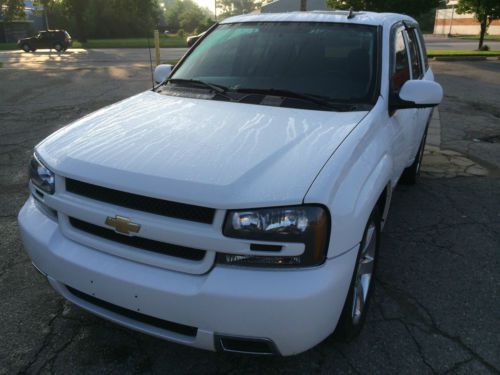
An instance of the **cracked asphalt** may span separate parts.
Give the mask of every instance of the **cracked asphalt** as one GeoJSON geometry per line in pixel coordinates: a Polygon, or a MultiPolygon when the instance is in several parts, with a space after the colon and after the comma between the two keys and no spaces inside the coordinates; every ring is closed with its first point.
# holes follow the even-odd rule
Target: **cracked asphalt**
{"type": "Polygon", "coordinates": [[[348,344],[329,339],[307,353],[287,358],[264,358],[206,352],[169,343],[125,329],[96,317],[64,301],[31,266],[19,240],[16,215],[27,196],[27,165],[32,147],[50,133],[78,117],[149,87],[149,73],[146,67],[109,66],[63,70],[0,69],[0,295],[0,373],[167,373],[171,374],[200,373],[264,373],[393,374],[487,374],[500,373],[500,144],[474,141],[500,133],[500,62],[434,62],[433,67],[446,92],[445,100],[440,108],[442,149],[456,151],[488,169],[488,177],[425,178],[415,187],[397,187],[385,232],[378,267],[374,299],[362,334],[348,344]]]}

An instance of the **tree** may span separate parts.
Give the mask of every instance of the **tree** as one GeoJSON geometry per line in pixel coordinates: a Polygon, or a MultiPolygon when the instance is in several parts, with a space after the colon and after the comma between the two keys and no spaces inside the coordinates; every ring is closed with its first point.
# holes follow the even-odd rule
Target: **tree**
{"type": "MultiPolygon", "coordinates": [[[[431,10],[439,5],[439,0],[327,0],[327,4],[334,9],[348,9],[352,7],[355,10],[366,10],[380,12],[388,12],[401,13],[416,17],[431,10]]],[[[491,0],[495,2],[499,0],[491,0]]]]}
{"type": "Polygon", "coordinates": [[[195,31],[196,34],[199,34],[207,30],[215,24],[215,22],[211,16],[206,16],[202,22],[198,25],[195,31]]]}
{"type": "Polygon", "coordinates": [[[206,30],[207,26],[213,24],[206,9],[201,8],[191,0],[176,0],[165,3],[165,14],[166,26],[169,31],[176,32],[180,30],[190,33],[206,30]]]}
{"type": "Polygon", "coordinates": [[[8,22],[17,19],[25,17],[24,8],[24,0],[0,0],[0,14],[5,22],[8,22]]]}
{"type": "Polygon", "coordinates": [[[199,7],[191,7],[181,14],[180,21],[180,28],[184,30],[185,32],[189,33],[193,33],[205,19],[205,16],[199,7]]]}
{"type": "Polygon", "coordinates": [[[54,27],[66,28],[81,42],[85,42],[88,37],[95,38],[112,38],[143,37],[147,34],[151,34],[153,29],[158,25],[162,14],[161,13],[157,0],[50,0],[51,5],[50,9],[53,13],[54,17],[52,23],[54,27]],[[61,19],[60,14],[61,8],[64,9],[65,19],[61,19]]]}
{"type": "Polygon", "coordinates": [[[217,7],[220,11],[217,13],[221,14],[222,18],[234,15],[244,14],[249,13],[257,9],[259,9],[262,4],[262,1],[256,0],[217,0],[217,7]]]}
{"type": "Polygon", "coordinates": [[[42,14],[44,18],[45,26],[45,27],[48,31],[49,28],[48,13],[49,6],[50,7],[54,4],[54,0],[34,0],[33,3],[33,5],[38,6],[42,6],[43,10],[42,14]]]}
{"type": "Polygon", "coordinates": [[[482,49],[484,42],[484,37],[486,33],[488,28],[493,20],[500,18],[500,0],[459,0],[457,8],[457,13],[461,14],[466,13],[474,13],[474,16],[480,24],[480,30],[479,49],[482,49]]]}
{"type": "Polygon", "coordinates": [[[86,16],[86,10],[88,6],[89,2],[88,0],[63,0],[63,3],[68,14],[73,17],[75,24],[75,33],[77,40],[83,43],[87,41],[86,16]]]}

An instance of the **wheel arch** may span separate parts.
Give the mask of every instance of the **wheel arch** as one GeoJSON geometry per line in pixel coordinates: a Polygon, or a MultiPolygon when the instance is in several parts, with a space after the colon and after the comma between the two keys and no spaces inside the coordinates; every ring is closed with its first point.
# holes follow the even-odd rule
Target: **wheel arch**
{"type": "Polygon", "coordinates": [[[355,206],[355,216],[358,220],[358,223],[361,224],[360,233],[362,233],[369,218],[374,208],[378,205],[381,221],[382,228],[387,217],[389,207],[392,196],[392,186],[391,177],[393,169],[393,163],[389,155],[385,154],[378,163],[363,185],[355,206]]]}
{"type": "Polygon", "coordinates": [[[344,252],[357,246],[360,242],[367,222],[375,206],[379,205],[381,216],[381,227],[383,228],[386,219],[390,204],[392,195],[392,183],[391,178],[393,170],[393,163],[392,159],[388,154],[384,154],[380,159],[371,169],[371,173],[368,173],[363,177],[359,175],[354,179],[345,179],[339,188],[335,193],[332,202],[328,205],[331,211],[332,221],[330,247],[328,255],[329,258],[338,256],[344,252]]]}
{"type": "Polygon", "coordinates": [[[389,182],[381,193],[377,201],[377,206],[379,210],[381,221],[381,229],[383,229],[385,225],[388,215],[390,204],[392,197],[392,190],[391,183],[389,182]]]}

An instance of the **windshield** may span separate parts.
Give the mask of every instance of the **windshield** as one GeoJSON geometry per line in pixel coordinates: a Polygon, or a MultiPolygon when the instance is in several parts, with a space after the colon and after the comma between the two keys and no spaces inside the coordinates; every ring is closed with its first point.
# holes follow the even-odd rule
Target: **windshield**
{"type": "Polygon", "coordinates": [[[246,92],[257,91],[291,92],[310,95],[337,102],[356,104],[373,104],[377,87],[377,28],[373,26],[310,22],[257,22],[248,23],[222,24],[207,36],[192,52],[174,73],[171,79],[201,81],[227,88],[228,92],[242,90],[246,92]]]}

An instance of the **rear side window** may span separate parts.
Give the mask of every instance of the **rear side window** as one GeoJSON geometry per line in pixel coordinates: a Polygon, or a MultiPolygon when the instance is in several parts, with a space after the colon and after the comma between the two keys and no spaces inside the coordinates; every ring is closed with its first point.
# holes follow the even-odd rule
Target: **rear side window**
{"type": "Polygon", "coordinates": [[[403,33],[405,28],[401,27],[396,30],[394,38],[393,55],[393,69],[391,83],[393,92],[398,93],[400,89],[405,82],[410,79],[409,57],[405,39],[403,33]]]}
{"type": "Polygon", "coordinates": [[[425,41],[422,33],[419,28],[417,28],[413,30],[416,35],[417,35],[418,39],[419,40],[423,58],[424,72],[425,73],[428,69],[429,68],[428,59],[425,41]]]}
{"type": "Polygon", "coordinates": [[[407,31],[409,47],[410,52],[411,56],[411,60],[412,78],[415,79],[419,79],[423,77],[422,60],[420,54],[420,48],[418,43],[418,39],[415,33],[415,29],[408,29],[407,31]]]}

